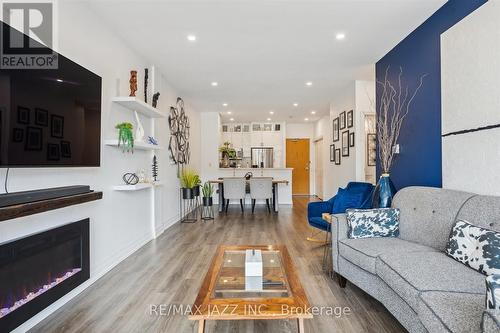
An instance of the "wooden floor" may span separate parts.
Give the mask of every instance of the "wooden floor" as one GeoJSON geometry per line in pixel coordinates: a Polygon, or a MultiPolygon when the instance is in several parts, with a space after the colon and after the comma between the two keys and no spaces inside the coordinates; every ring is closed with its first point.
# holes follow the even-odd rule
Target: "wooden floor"
{"type": "MultiPolygon", "coordinates": [[[[172,316],[150,315],[150,304],[180,304],[189,305],[193,303],[216,247],[220,244],[285,244],[289,250],[311,305],[318,306],[350,307],[351,314],[338,318],[331,316],[318,316],[305,322],[305,332],[405,332],[404,328],[395,320],[381,304],[350,283],[343,290],[321,270],[323,248],[305,240],[311,229],[307,226],[306,209],[309,198],[294,198],[294,207],[281,207],[279,214],[268,214],[264,206],[257,206],[255,215],[250,215],[249,206],[242,217],[238,206],[231,207],[227,216],[222,214],[214,221],[174,225],[158,238],[152,241],[121,263],[76,298],[35,327],[29,332],[121,332],[197,332],[197,322],[188,321],[187,316],[177,314],[172,316]]],[[[206,332],[265,332],[274,333],[297,332],[296,321],[281,320],[277,321],[226,321],[208,322],[206,332]]]]}

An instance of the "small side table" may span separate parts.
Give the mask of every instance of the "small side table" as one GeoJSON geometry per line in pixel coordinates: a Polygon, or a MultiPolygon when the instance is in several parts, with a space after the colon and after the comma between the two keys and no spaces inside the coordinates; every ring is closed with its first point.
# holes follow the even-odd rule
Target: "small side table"
{"type": "Polygon", "coordinates": [[[328,232],[327,230],[326,235],[325,246],[324,250],[322,267],[324,272],[325,272],[331,277],[333,277],[333,273],[332,252],[331,246],[332,240],[332,236],[333,218],[331,214],[327,213],[322,213],[322,219],[329,224],[328,232]]]}

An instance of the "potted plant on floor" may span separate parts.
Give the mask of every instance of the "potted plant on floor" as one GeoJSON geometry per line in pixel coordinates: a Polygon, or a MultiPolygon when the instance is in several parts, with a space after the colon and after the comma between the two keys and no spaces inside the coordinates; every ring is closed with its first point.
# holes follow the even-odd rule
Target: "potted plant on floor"
{"type": "Polygon", "coordinates": [[[195,198],[194,192],[194,189],[197,185],[199,182],[199,178],[197,174],[192,170],[188,169],[186,169],[181,172],[180,178],[182,191],[182,198],[186,200],[195,198]]]}
{"type": "Polygon", "coordinates": [[[214,192],[214,189],[211,183],[207,182],[205,182],[202,188],[203,200],[203,206],[205,207],[209,207],[213,206],[213,198],[212,196],[214,192]]]}

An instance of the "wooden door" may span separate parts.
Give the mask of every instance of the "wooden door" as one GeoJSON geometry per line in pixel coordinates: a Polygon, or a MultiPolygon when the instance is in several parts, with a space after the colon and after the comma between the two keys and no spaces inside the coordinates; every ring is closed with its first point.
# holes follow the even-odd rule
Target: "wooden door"
{"type": "Polygon", "coordinates": [[[315,142],[315,193],[318,198],[323,199],[323,139],[321,139],[315,142]]]}
{"type": "Polygon", "coordinates": [[[309,139],[286,139],[286,168],[293,168],[292,175],[292,195],[309,195],[310,181],[310,143],[309,139]]]}

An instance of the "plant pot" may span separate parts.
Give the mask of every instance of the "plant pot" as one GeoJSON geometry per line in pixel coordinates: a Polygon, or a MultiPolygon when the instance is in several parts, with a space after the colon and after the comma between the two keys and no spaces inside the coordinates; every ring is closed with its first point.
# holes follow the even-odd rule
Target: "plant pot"
{"type": "Polygon", "coordinates": [[[191,188],[182,188],[182,198],[186,200],[189,199],[193,199],[194,197],[193,189],[191,188]]]}
{"type": "Polygon", "coordinates": [[[394,185],[390,178],[390,175],[387,173],[383,173],[380,178],[375,189],[372,202],[373,208],[391,208],[392,200],[396,192],[395,186],[394,185]]]}
{"type": "Polygon", "coordinates": [[[196,197],[200,196],[200,186],[196,186],[192,189],[193,191],[193,195],[196,197]]]}
{"type": "Polygon", "coordinates": [[[214,206],[213,205],[213,198],[211,197],[204,197],[202,198],[203,202],[203,206],[208,207],[214,206]]]}

